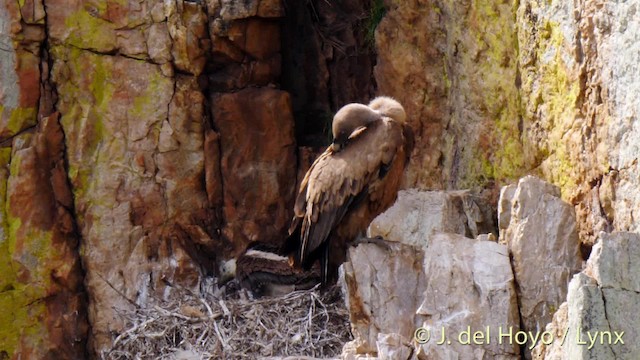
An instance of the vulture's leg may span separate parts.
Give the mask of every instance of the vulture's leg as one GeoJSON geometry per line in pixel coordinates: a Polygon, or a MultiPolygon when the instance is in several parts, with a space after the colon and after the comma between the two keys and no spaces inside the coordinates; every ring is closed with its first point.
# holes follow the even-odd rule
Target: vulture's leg
{"type": "Polygon", "coordinates": [[[328,284],[329,268],[329,241],[325,241],[321,250],[320,260],[321,272],[321,283],[323,287],[328,284]]]}

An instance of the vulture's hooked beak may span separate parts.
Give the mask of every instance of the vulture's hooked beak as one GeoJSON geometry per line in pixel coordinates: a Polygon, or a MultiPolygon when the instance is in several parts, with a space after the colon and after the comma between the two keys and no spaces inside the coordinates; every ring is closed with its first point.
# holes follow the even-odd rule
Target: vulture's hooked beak
{"type": "Polygon", "coordinates": [[[368,128],[365,126],[358,126],[349,136],[345,136],[345,134],[341,134],[336,138],[332,141],[331,147],[334,153],[340,151],[346,147],[352,139],[357,137],[368,128]]]}
{"type": "Polygon", "coordinates": [[[338,152],[345,148],[349,141],[349,139],[345,139],[337,138],[338,139],[334,139],[331,145],[330,145],[334,153],[337,152],[338,152]]]}

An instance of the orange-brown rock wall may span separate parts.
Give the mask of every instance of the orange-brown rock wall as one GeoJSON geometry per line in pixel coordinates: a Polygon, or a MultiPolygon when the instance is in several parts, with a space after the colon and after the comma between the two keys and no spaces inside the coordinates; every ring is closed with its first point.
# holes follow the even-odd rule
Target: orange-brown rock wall
{"type": "Polygon", "coordinates": [[[67,180],[65,161],[66,145],[59,121],[59,114],[54,112],[55,93],[49,83],[49,55],[46,48],[46,16],[43,1],[4,2],[0,4],[0,237],[0,353],[0,358],[36,358],[40,359],[81,358],[85,356],[88,330],[86,294],[83,285],[83,272],[77,250],[79,242],[70,185],[67,180]]]}
{"type": "Polygon", "coordinates": [[[119,312],[147,305],[150,298],[167,296],[176,287],[196,288],[203,277],[217,274],[219,262],[240,253],[252,240],[278,244],[286,234],[296,184],[320,148],[329,142],[332,113],[348,102],[365,102],[377,94],[394,96],[403,103],[418,140],[405,181],[406,186],[431,189],[489,188],[493,190],[530,172],[560,186],[561,197],[575,207],[583,258],[601,230],[638,231],[638,101],[638,10],[633,2],[583,2],[541,1],[357,0],[336,1],[260,0],[242,1],[0,0],[0,309],[0,358],[79,358],[100,353],[124,327],[119,312]]]}
{"type": "Polygon", "coordinates": [[[350,101],[367,101],[373,95],[372,68],[374,58],[372,48],[361,49],[365,33],[358,27],[367,17],[366,1],[352,0],[334,7],[323,1],[301,3],[277,0],[232,1],[226,0],[192,1],[48,0],[0,1],[0,211],[0,306],[9,310],[0,315],[0,358],[80,358],[100,355],[123,329],[122,312],[146,306],[152,298],[167,297],[175,287],[197,288],[204,277],[217,275],[219,263],[240,253],[251,241],[279,244],[287,233],[297,181],[316,153],[328,140],[326,127],[333,111],[350,101]],[[322,94],[313,101],[323,116],[307,116],[307,98],[300,98],[302,83],[308,91],[322,94]],[[313,67],[293,65],[301,57],[313,60],[313,67]],[[313,40],[313,51],[300,46],[308,38],[313,40]],[[295,26],[305,26],[306,32],[296,32],[295,26]]]}

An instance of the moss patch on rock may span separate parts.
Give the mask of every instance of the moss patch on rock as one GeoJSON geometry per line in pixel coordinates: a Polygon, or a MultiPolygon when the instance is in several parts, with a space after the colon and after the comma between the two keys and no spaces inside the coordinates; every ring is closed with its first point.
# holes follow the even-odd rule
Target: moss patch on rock
{"type": "Polygon", "coordinates": [[[16,134],[22,130],[34,126],[37,122],[37,113],[38,109],[35,107],[20,107],[12,108],[6,107],[0,104],[0,118],[4,119],[0,122],[4,125],[0,130],[0,134],[5,138],[16,134]]]}
{"type": "MultiPolygon", "coordinates": [[[[15,214],[16,210],[11,206],[12,187],[11,183],[34,174],[25,173],[21,168],[22,162],[20,151],[11,154],[11,148],[2,148],[0,152],[0,164],[4,173],[0,177],[0,207],[2,214],[0,244],[0,273],[2,277],[0,285],[0,350],[12,355],[17,351],[26,351],[23,355],[29,354],[27,349],[41,348],[47,335],[46,326],[44,322],[46,311],[45,298],[49,295],[48,290],[51,286],[52,278],[49,273],[53,270],[48,264],[59,255],[51,240],[52,236],[51,232],[37,229],[15,214]]],[[[21,135],[23,141],[29,141],[30,135],[21,135]]]]}
{"type": "Polygon", "coordinates": [[[517,178],[527,172],[527,164],[523,155],[522,135],[518,125],[520,117],[519,94],[515,81],[517,70],[518,43],[515,31],[515,9],[513,4],[496,1],[470,1],[462,6],[459,2],[439,1],[438,13],[451,18],[446,27],[448,48],[445,54],[442,78],[445,82],[451,116],[445,135],[448,150],[445,150],[445,171],[450,188],[468,188],[488,185],[494,182],[505,183],[517,178]]]}
{"type": "Polygon", "coordinates": [[[116,49],[117,43],[115,28],[115,24],[100,18],[100,13],[106,11],[106,5],[100,2],[96,2],[103,5],[93,9],[97,15],[93,15],[84,9],[78,11],[69,16],[65,20],[65,26],[69,31],[65,41],[68,45],[84,49],[92,49],[99,52],[110,52],[116,49]]]}

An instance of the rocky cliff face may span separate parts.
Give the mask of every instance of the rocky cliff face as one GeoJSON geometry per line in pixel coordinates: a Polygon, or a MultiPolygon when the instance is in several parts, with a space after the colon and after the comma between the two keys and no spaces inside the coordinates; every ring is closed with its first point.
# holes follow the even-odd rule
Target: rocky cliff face
{"type": "MultiPolygon", "coordinates": [[[[366,13],[363,1],[345,2],[340,9],[270,0],[252,1],[73,1],[0,1],[0,141],[2,145],[2,232],[0,238],[0,300],[3,310],[0,332],[0,358],[80,358],[101,352],[123,328],[118,313],[146,305],[149,298],[167,296],[175,286],[195,289],[203,277],[217,274],[217,261],[232,257],[253,241],[280,243],[288,225],[298,170],[295,122],[312,129],[297,135],[305,140],[317,132],[322,144],[327,138],[321,134],[333,110],[348,101],[367,100],[372,93],[371,66],[373,59],[371,50],[352,55],[364,36],[348,23],[366,13]],[[303,71],[282,76],[282,65],[311,61],[303,48],[282,50],[281,43],[302,43],[298,33],[314,41],[314,69],[320,69],[320,79],[304,85],[299,76],[314,73],[300,64],[295,67],[303,71]],[[325,116],[294,119],[293,112],[304,114],[310,100],[299,97],[301,86],[318,93],[314,104],[325,116]],[[350,88],[337,80],[357,67],[361,74],[350,88]],[[336,25],[342,29],[337,33],[326,29],[336,25]],[[278,89],[281,81],[292,93],[278,89]],[[360,67],[361,58],[369,62],[368,67],[360,67]],[[298,25],[307,32],[293,32],[298,25]],[[283,36],[281,28],[292,30],[283,36]]],[[[300,167],[311,158],[303,154],[300,167]]],[[[316,140],[301,143],[318,145],[316,140]]]]}
{"type": "Polygon", "coordinates": [[[55,95],[49,83],[49,55],[42,50],[46,41],[45,12],[42,2],[2,2],[0,18],[0,132],[2,137],[0,183],[1,194],[0,207],[0,306],[3,310],[0,321],[0,358],[24,357],[35,358],[81,358],[85,354],[88,331],[87,312],[87,297],[83,284],[83,274],[78,253],[79,240],[73,198],[67,176],[65,138],[59,121],[61,117],[54,110],[55,95]]]}
{"type": "MultiPolygon", "coordinates": [[[[588,274],[560,292],[544,286],[530,269],[545,255],[535,250],[558,251],[559,256],[548,260],[561,274],[548,280],[561,286],[588,256],[601,231],[639,231],[636,215],[640,207],[638,157],[640,71],[636,56],[640,48],[638,2],[489,1],[401,0],[298,1],[294,0],[122,1],[0,0],[0,299],[0,358],[81,358],[99,353],[123,327],[117,312],[144,306],[149,298],[166,296],[175,287],[197,288],[201,278],[217,273],[217,261],[237,255],[252,240],[279,244],[287,228],[297,176],[310,163],[316,147],[325,143],[332,112],[349,101],[367,101],[375,94],[392,95],[403,103],[418,140],[405,181],[407,187],[454,190],[485,187],[484,202],[467,193],[413,193],[392,218],[422,210],[440,214],[424,224],[423,217],[408,218],[410,230],[379,224],[377,234],[406,239],[425,253],[401,265],[434,269],[472,262],[480,275],[486,272],[485,256],[504,266],[505,251],[511,251],[513,271],[477,280],[506,306],[495,320],[469,315],[468,322],[513,322],[513,303],[518,297],[523,328],[543,327],[568,293],[569,311],[552,322],[581,321],[585,316],[571,311],[571,304],[594,303],[584,296],[586,289],[624,308],[630,299],[615,292],[638,291],[588,274]],[[559,187],[539,192],[556,217],[516,187],[504,192],[499,226],[504,246],[464,238],[492,232],[499,187],[531,173],[559,187]],[[456,241],[474,249],[460,254],[463,261],[444,265],[429,256],[433,248],[448,254],[456,241]],[[533,243],[521,242],[523,234],[540,235],[536,228],[528,228],[523,219],[548,220],[547,234],[560,234],[557,243],[542,235],[533,243]],[[459,235],[436,238],[431,249],[423,240],[433,229],[459,235]],[[575,229],[562,226],[575,215],[575,229]],[[521,302],[542,291],[545,296],[521,302]]],[[[394,305],[419,310],[402,329],[445,323],[447,310],[419,303],[394,305]]],[[[361,329],[363,341],[356,348],[388,353],[402,338],[361,329]]],[[[478,309],[493,309],[485,293],[464,299],[478,309]]],[[[420,276],[410,281],[453,290],[436,278],[420,276]]],[[[515,355],[515,349],[486,347],[483,354],[515,355]]],[[[471,273],[463,267],[453,279],[464,285],[471,273]]],[[[433,356],[443,349],[424,347],[419,351],[433,356]]],[[[541,349],[540,354],[556,354],[567,349],[541,349]]],[[[374,279],[354,279],[351,284],[371,284],[374,279]]],[[[352,256],[364,256],[373,249],[361,249],[352,256]]],[[[361,272],[355,263],[344,274],[361,272]]],[[[376,307],[383,295],[365,305],[376,307]]],[[[469,349],[451,349],[463,357],[469,349]]],[[[374,318],[377,325],[391,320],[374,318]]],[[[383,264],[392,260],[378,254],[383,264]]]]}
{"type": "MultiPolygon", "coordinates": [[[[637,299],[637,259],[640,249],[637,234],[626,232],[601,233],[586,264],[582,266],[573,208],[559,198],[559,188],[532,176],[526,176],[515,185],[503,188],[500,200],[500,242],[491,234],[471,238],[458,223],[474,223],[488,219],[459,210],[454,212],[457,192],[419,192],[412,190],[403,192],[394,206],[375,220],[370,227],[371,234],[388,234],[395,241],[385,246],[373,243],[362,244],[349,250],[349,257],[342,269],[341,283],[346,299],[354,339],[343,347],[343,358],[446,359],[456,358],[501,359],[635,359],[640,353],[633,339],[637,338],[640,321],[635,311],[637,299]],[[429,225],[429,231],[415,232],[416,217],[429,225]],[[413,207],[415,198],[430,199],[428,207],[413,207]]],[[[477,197],[469,202],[481,207],[483,198],[477,197]]]]}
{"type": "MultiPolygon", "coordinates": [[[[407,176],[409,186],[454,189],[512,182],[523,173],[534,173],[559,187],[545,186],[526,178],[502,191],[499,206],[500,240],[508,246],[517,292],[521,329],[543,329],[560,307],[550,329],[556,334],[571,328],[572,345],[539,347],[533,355],[543,358],[632,358],[638,354],[633,347],[607,346],[592,350],[576,345],[576,328],[584,333],[601,328],[612,333],[629,327],[618,322],[615,313],[629,314],[628,321],[635,324],[634,309],[617,307],[633,300],[621,284],[604,285],[598,276],[588,270],[573,278],[589,255],[594,242],[601,241],[589,260],[590,266],[606,261],[598,254],[608,247],[614,258],[627,259],[631,250],[614,244],[618,238],[631,239],[617,231],[638,231],[633,215],[638,207],[637,190],[637,144],[638,104],[628,97],[640,81],[635,55],[640,44],[635,29],[639,20],[636,3],[536,1],[505,2],[385,1],[387,14],[377,29],[376,44],[380,51],[375,71],[379,91],[399,98],[412,114],[419,144],[407,176]],[[602,235],[601,230],[616,235],[602,235]]],[[[424,212],[405,200],[389,211],[397,221],[386,223],[387,213],[373,224],[371,230],[415,245],[415,218],[422,218],[425,225],[448,213],[436,210],[437,216],[424,212]]],[[[416,356],[502,358],[492,350],[478,347],[472,356],[457,348],[444,349],[422,345],[416,356]]],[[[424,328],[437,328],[441,317],[457,316],[454,303],[424,319],[424,328]]],[[[433,236],[426,232],[416,237],[428,245],[433,236]]],[[[371,348],[386,349],[383,335],[371,348]]],[[[447,286],[435,289],[424,298],[434,297],[447,286]]],[[[460,270],[448,262],[453,279],[460,270]]],[[[356,343],[368,338],[357,331],[356,343]]],[[[521,352],[528,357],[530,348],[524,346],[521,352]]],[[[441,232],[456,229],[455,222],[441,232]]],[[[349,296],[359,296],[357,291],[348,290],[349,296]]],[[[463,256],[460,249],[452,258],[463,256]]],[[[468,305],[471,314],[478,310],[468,305]]]]}
{"type": "Polygon", "coordinates": [[[562,197],[575,206],[578,219],[578,232],[583,243],[592,245],[599,231],[638,230],[632,216],[639,203],[633,189],[640,185],[632,174],[637,172],[637,130],[638,104],[630,97],[640,82],[636,54],[640,44],[635,28],[638,24],[637,4],[597,1],[569,3],[560,1],[522,1],[515,3],[496,1],[477,3],[469,1],[453,2],[437,1],[386,1],[387,14],[378,27],[376,42],[379,53],[375,74],[380,92],[395,96],[405,104],[423,145],[415,152],[407,182],[418,187],[456,189],[512,180],[525,173],[534,173],[561,187],[562,197]]]}

